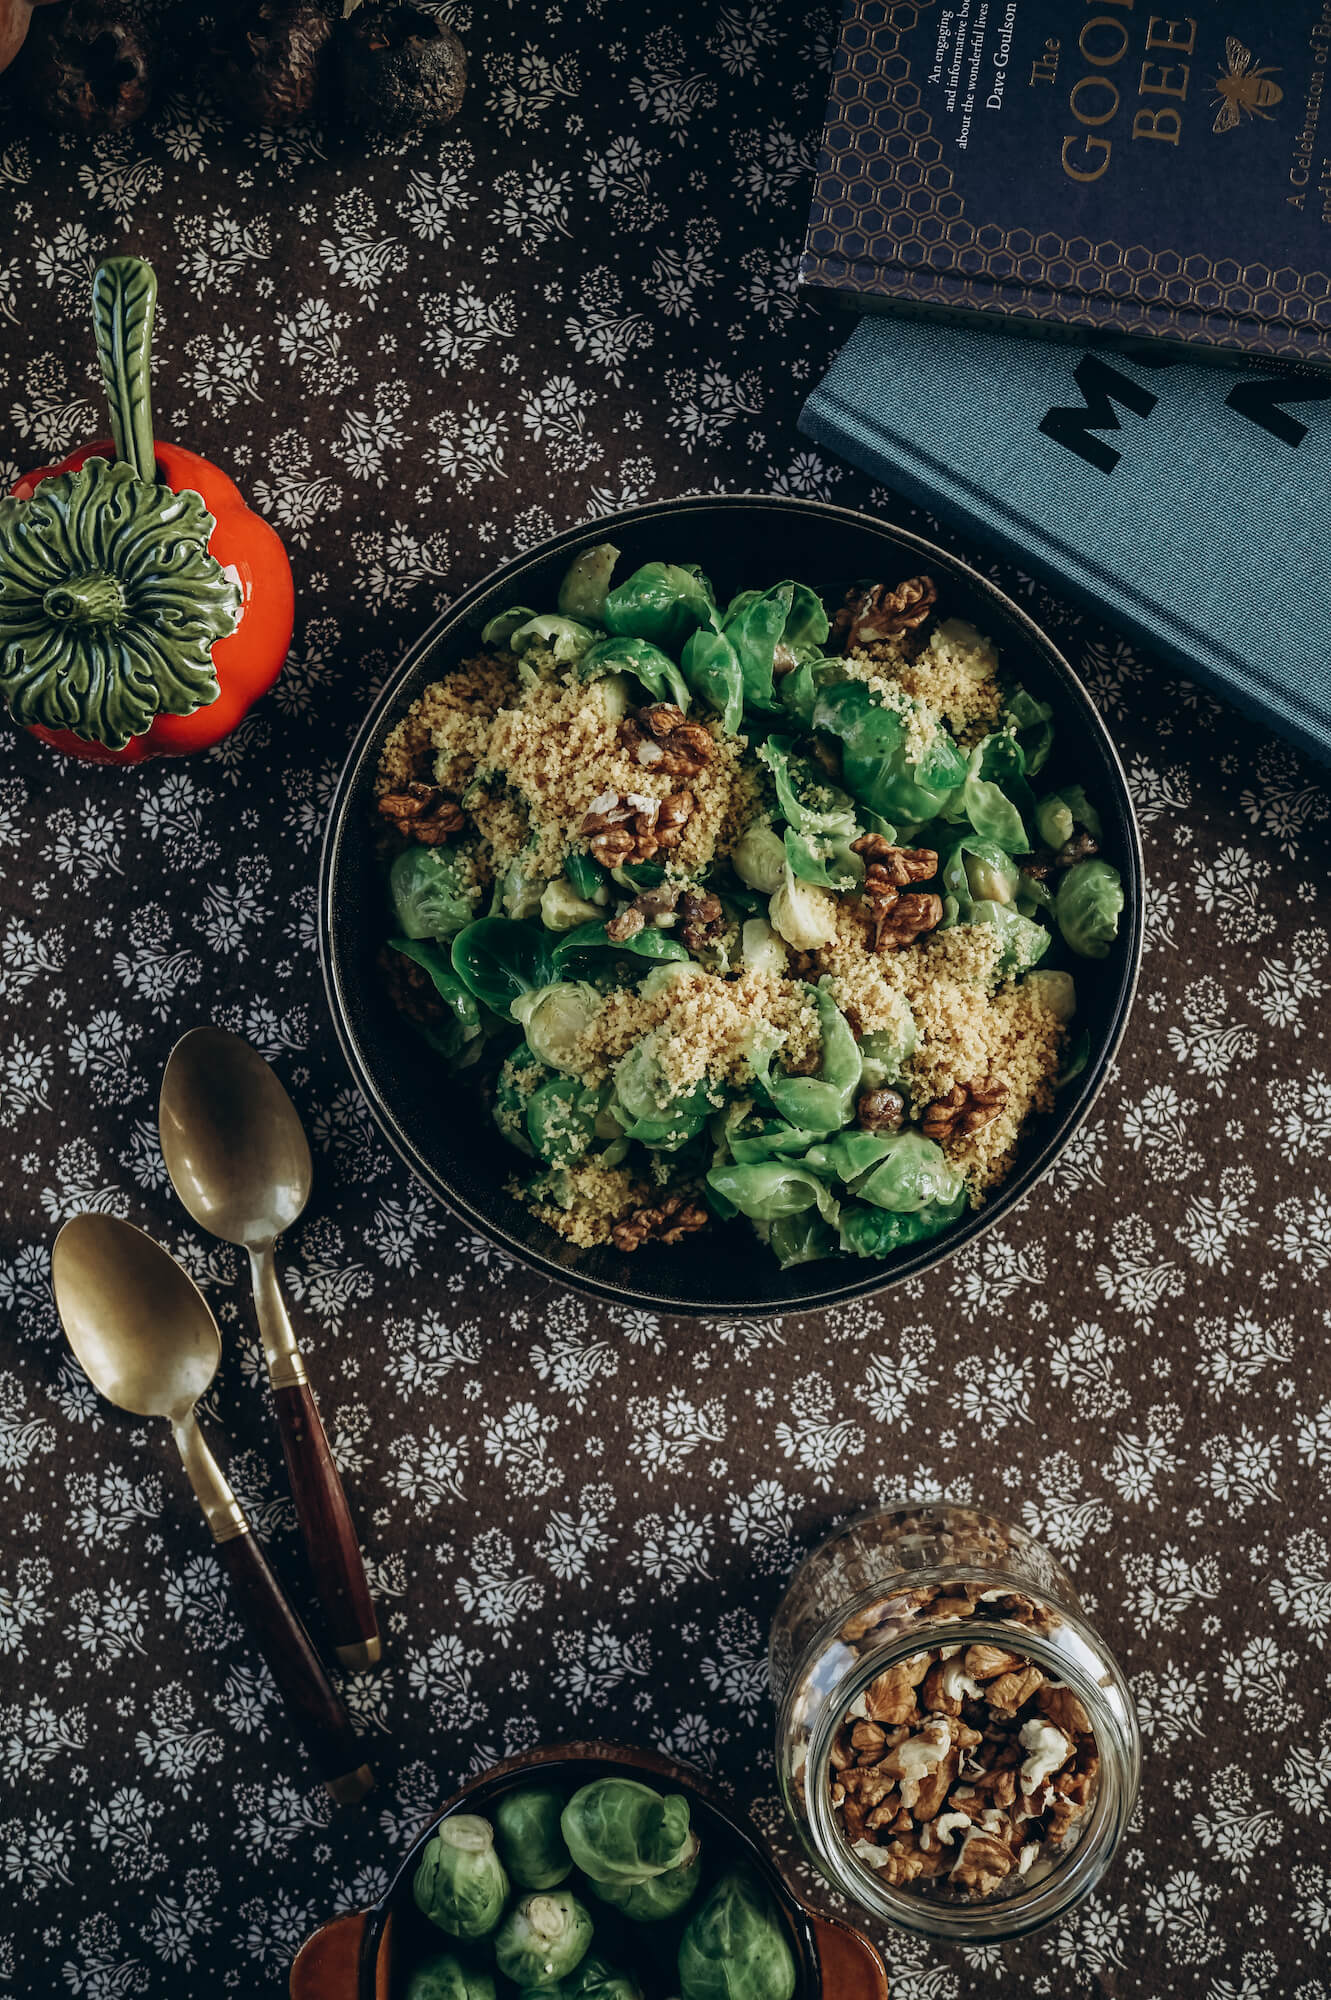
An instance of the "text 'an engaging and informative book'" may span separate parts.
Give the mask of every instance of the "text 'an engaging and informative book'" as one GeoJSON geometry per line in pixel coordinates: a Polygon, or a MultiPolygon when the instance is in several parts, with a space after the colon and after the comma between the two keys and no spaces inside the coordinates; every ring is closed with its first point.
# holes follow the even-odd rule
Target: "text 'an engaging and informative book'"
{"type": "Polygon", "coordinates": [[[1194,0],[1190,12],[1168,0],[845,0],[801,276],[805,288],[862,309],[975,315],[1028,331],[1195,343],[1201,355],[1331,367],[1331,0],[1194,0]]]}

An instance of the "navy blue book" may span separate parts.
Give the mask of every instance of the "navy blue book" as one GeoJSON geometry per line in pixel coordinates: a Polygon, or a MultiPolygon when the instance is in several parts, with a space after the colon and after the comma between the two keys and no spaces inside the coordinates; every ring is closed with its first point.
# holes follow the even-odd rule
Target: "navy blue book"
{"type": "Polygon", "coordinates": [[[1161,339],[1194,346],[1216,360],[1256,356],[1278,363],[1331,367],[1331,4],[1325,0],[1061,0],[844,0],[800,280],[806,289],[860,309],[985,317],[988,325],[1084,338],[1161,339]]]}
{"type": "Polygon", "coordinates": [[[1012,555],[1032,572],[1105,611],[1128,631],[1325,762],[1331,753],[1331,377],[1197,367],[1160,349],[1152,355],[1009,339],[957,326],[894,318],[865,318],[806,404],[799,423],[805,434],[941,516],[1012,555]]]}

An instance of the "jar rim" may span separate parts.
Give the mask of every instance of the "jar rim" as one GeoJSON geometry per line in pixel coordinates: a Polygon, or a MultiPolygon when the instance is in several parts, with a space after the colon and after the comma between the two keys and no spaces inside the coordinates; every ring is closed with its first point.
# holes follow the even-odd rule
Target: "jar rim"
{"type": "MultiPolygon", "coordinates": [[[[808,1732],[803,1811],[787,1796],[787,1804],[819,1868],[841,1890],[882,1921],[937,1942],[978,1943],[1020,1937],[1064,1916],[1093,1890],[1116,1851],[1135,1804],[1140,1779],[1141,1745],[1135,1705],[1123,1671],[1080,1611],[1051,1606],[1096,1670],[1046,1636],[1000,1618],[977,1615],[933,1621],[925,1614],[916,1625],[868,1649],[828,1691],[808,1732]],[[835,1819],[828,1780],[832,1742],[850,1706],[875,1678],[896,1661],[951,1642],[954,1634],[963,1643],[998,1643],[1056,1674],[1086,1707],[1101,1760],[1092,1810],[1076,1844],[1036,1883],[1007,1897],[972,1903],[947,1903],[885,1884],[851,1849],[835,1819]]],[[[805,1659],[820,1657],[848,1616],[845,1604],[803,1651],[805,1659]]],[[[993,1588],[995,1572],[948,1565],[945,1577],[952,1582],[983,1580],[993,1588]]],[[[793,1674],[780,1709],[778,1748],[786,1732],[798,1676],[793,1674]]],[[[912,1572],[907,1589],[927,1581],[925,1572],[912,1572]]],[[[859,1594],[867,1600],[886,1595],[879,1585],[859,1594]]],[[[1029,1598],[1038,1596],[1025,1581],[1013,1585],[1029,1598]]]]}

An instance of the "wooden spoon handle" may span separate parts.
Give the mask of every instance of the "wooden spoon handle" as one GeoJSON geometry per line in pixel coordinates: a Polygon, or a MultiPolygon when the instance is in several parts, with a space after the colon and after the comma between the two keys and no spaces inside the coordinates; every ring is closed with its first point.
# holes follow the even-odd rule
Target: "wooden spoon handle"
{"type": "Polygon", "coordinates": [[[307,1548],[317,1592],[326,1614],[336,1654],[341,1665],[351,1671],[367,1669],[379,1660],[382,1649],[372,1599],[348,1502],[309,1384],[303,1381],[273,1388],[274,1402],[297,1517],[307,1548]]]}
{"type": "Polygon", "coordinates": [[[340,1803],[353,1803],[373,1788],[372,1772],[364,1761],[347,1710],[331,1684],[300,1619],[283,1592],[252,1532],[248,1530],[217,1543],[218,1556],[227,1571],[238,1608],[269,1668],[296,1734],[307,1748],[331,1795],[340,1803]]]}

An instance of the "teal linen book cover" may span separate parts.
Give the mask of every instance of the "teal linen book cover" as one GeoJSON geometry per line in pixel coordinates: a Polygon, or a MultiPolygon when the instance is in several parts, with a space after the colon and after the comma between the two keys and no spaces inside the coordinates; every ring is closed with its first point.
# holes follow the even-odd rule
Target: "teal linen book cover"
{"type": "Polygon", "coordinates": [[[930,509],[1002,548],[1038,575],[1105,610],[1134,635],[1325,762],[1331,753],[1331,377],[1219,371],[1171,357],[1005,339],[966,328],[891,318],[865,318],[806,404],[799,423],[804,433],[930,509]]]}
{"type": "Polygon", "coordinates": [[[1162,0],[844,0],[800,279],[803,288],[858,308],[985,316],[1012,329],[1194,344],[1217,360],[1248,354],[1331,369],[1331,0],[1193,0],[1192,10],[1162,0]]]}

